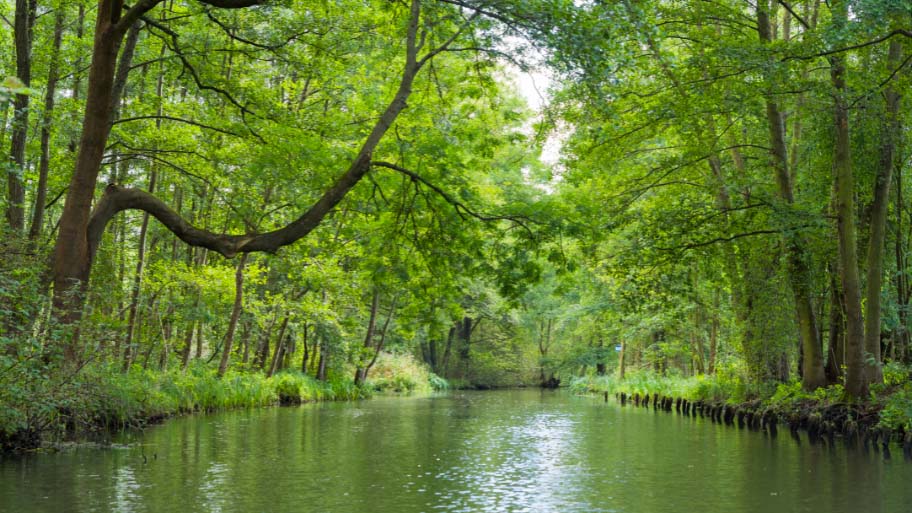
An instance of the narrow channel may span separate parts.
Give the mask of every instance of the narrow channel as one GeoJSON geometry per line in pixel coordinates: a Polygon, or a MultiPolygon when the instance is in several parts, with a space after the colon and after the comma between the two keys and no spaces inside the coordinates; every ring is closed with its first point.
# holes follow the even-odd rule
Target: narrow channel
{"type": "Polygon", "coordinates": [[[613,512],[898,512],[912,512],[912,466],[900,453],[887,460],[881,452],[797,443],[791,439],[714,424],[707,420],[630,407],[561,392],[530,390],[459,392],[433,397],[381,398],[363,402],[317,404],[183,417],[119,439],[114,449],[81,447],[57,453],[12,457],[0,460],[0,511],[263,512],[613,512]]]}

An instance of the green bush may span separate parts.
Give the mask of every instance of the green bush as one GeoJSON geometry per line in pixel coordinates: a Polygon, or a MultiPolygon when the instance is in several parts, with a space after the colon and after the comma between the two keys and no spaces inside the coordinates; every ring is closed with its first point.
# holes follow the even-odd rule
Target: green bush
{"type": "Polygon", "coordinates": [[[408,354],[381,353],[369,374],[367,381],[367,385],[370,389],[381,392],[413,393],[417,392],[424,393],[447,388],[446,381],[430,372],[427,367],[408,354]]]}
{"type": "Polygon", "coordinates": [[[912,430],[912,383],[906,382],[904,386],[894,393],[886,398],[883,409],[880,414],[879,426],[891,429],[902,429],[907,432],[912,430]]]}
{"type": "Polygon", "coordinates": [[[912,368],[899,362],[889,362],[883,366],[884,385],[888,386],[896,386],[908,382],[912,376],[912,368]]]}

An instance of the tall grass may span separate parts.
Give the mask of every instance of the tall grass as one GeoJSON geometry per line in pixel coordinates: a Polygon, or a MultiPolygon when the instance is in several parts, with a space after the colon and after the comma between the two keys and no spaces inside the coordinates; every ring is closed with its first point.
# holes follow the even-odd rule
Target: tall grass
{"type": "Polygon", "coordinates": [[[737,403],[757,399],[767,399],[775,392],[775,385],[763,384],[750,384],[740,373],[722,369],[717,374],[689,376],[672,375],[664,376],[648,371],[636,371],[628,373],[623,380],[608,375],[602,376],[590,376],[577,378],[571,382],[570,389],[575,393],[613,394],[618,393],[646,395],[658,394],[662,396],[685,398],[692,401],[701,400],[715,402],[723,401],[737,403]]]}
{"type": "Polygon", "coordinates": [[[174,369],[162,372],[143,369],[137,366],[123,374],[118,365],[94,364],[66,377],[59,376],[54,386],[36,372],[33,378],[25,376],[0,394],[0,446],[8,450],[31,445],[48,436],[141,426],[151,421],[188,412],[205,412],[319,401],[365,399],[376,391],[427,392],[446,388],[448,384],[410,356],[383,354],[378,360],[367,383],[361,387],[354,384],[351,372],[341,372],[324,382],[296,371],[285,371],[268,378],[261,373],[230,371],[222,378],[217,377],[215,369],[202,363],[194,363],[185,371],[174,369]],[[25,434],[29,442],[21,442],[25,434]]]}

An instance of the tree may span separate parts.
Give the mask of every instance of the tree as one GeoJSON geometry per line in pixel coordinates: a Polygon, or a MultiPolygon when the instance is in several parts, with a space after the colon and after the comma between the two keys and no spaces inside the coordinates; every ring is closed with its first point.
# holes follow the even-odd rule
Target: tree
{"type": "MultiPolygon", "coordinates": [[[[405,41],[405,57],[399,82],[393,95],[343,172],[302,215],[283,227],[263,233],[238,235],[220,234],[192,226],[178,213],[150,193],[109,184],[93,211],[91,207],[104,153],[119,98],[115,82],[119,48],[131,26],[142,21],[170,35],[175,41],[179,36],[171,29],[151,20],[148,15],[162,0],[141,1],[128,8],[113,0],[99,0],[85,111],[76,167],[70,182],[55,248],[53,272],[55,308],[64,322],[73,323],[79,318],[93,260],[105,228],[112,217],[122,210],[137,209],[150,213],[187,244],[206,248],[226,256],[259,251],[273,252],[307,235],[371,169],[373,155],[383,137],[405,108],[416,76],[436,55],[446,50],[469,28],[477,13],[465,16],[453,11],[424,13],[418,0],[412,1],[408,11],[405,41]],[[428,16],[439,16],[438,25],[449,26],[448,34],[430,34],[427,29],[433,24],[428,16]]],[[[246,9],[261,4],[260,0],[201,0],[201,4],[219,9],[246,9]]],[[[75,341],[65,348],[66,358],[74,361],[79,357],[75,341]]]]}

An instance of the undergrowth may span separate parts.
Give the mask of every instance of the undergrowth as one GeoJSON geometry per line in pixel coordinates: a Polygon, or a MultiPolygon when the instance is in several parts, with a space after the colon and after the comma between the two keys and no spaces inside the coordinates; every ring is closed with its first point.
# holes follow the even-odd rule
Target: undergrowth
{"type": "Polygon", "coordinates": [[[220,379],[214,369],[202,363],[194,363],[185,372],[177,368],[165,371],[146,370],[136,365],[124,374],[117,365],[91,364],[75,372],[58,369],[53,372],[40,366],[20,366],[7,368],[0,378],[0,439],[0,450],[22,450],[36,447],[44,441],[144,425],[149,422],[184,413],[217,411],[319,401],[365,399],[375,391],[396,391],[417,392],[445,389],[447,382],[431,373],[409,357],[384,357],[380,358],[366,386],[356,386],[348,373],[332,376],[324,382],[296,371],[284,371],[268,378],[262,373],[230,371],[220,379]]]}
{"type": "MultiPolygon", "coordinates": [[[[716,374],[691,376],[664,376],[648,371],[632,371],[622,380],[610,375],[578,377],[570,382],[570,391],[579,394],[596,394],[657,395],[690,400],[717,403],[740,404],[748,402],[758,402],[765,408],[770,408],[781,413],[800,412],[820,412],[833,407],[844,407],[848,402],[843,385],[837,384],[811,391],[805,391],[798,380],[781,383],[750,384],[737,369],[720,369],[716,374]]],[[[865,408],[879,412],[878,427],[907,432],[912,431],[912,368],[893,362],[884,366],[884,384],[872,385],[870,397],[860,405],[865,408]]]]}

